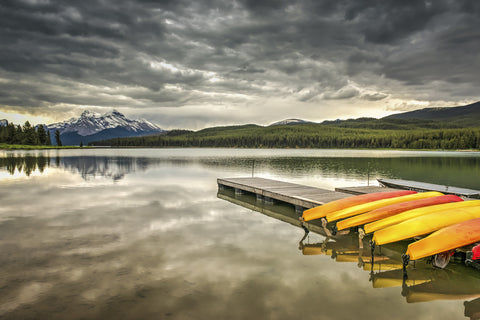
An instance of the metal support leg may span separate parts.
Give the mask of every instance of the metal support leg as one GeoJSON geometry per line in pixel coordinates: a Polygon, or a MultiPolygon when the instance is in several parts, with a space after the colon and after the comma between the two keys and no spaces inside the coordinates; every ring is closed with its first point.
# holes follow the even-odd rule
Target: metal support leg
{"type": "Polygon", "coordinates": [[[403,270],[404,276],[405,277],[407,276],[407,272],[406,268],[408,265],[410,261],[410,256],[406,254],[403,254],[402,257],[403,270]]]}
{"type": "Polygon", "coordinates": [[[370,242],[371,250],[371,260],[373,266],[374,261],[374,257],[375,245],[376,247],[375,241],[371,240],[370,242]]]}

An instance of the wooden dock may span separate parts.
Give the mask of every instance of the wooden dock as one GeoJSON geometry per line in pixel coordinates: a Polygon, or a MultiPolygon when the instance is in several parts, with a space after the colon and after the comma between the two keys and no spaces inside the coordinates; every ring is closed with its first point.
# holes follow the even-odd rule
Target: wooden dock
{"type": "Polygon", "coordinates": [[[217,182],[220,189],[225,188],[231,188],[235,189],[236,194],[246,193],[251,193],[256,194],[258,200],[269,202],[274,200],[289,203],[295,206],[296,210],[300,211],[322,205],[328,202],[348,197],[355,195],[368,193],[395,190],[390,188],[371,186],[344,188],[338,188],[335,191],[285,182],[262,178],[252,177],[254,178],[218,178],[217,182]]]}

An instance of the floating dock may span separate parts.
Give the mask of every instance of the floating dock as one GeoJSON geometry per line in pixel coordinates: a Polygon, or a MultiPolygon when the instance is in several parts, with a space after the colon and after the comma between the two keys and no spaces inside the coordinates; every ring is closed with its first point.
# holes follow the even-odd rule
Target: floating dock
{"type": "Polygon", "coordinates": [[[475,190],[450,186],[440,185],[421,182],[407,180],[395,179],[377,179],[379,183],[387,187],[395,188],[400,189],[412,190],[421,192],[428,191],[436,191],[441,192],[445,194],[451,194],[466,198],[473,198],[480,199],[480,190],[475,190]]]}
{"type": "Polygon", "coordinates": [[[272,202],[275,200],[289,203],[295,206],[297,212],[302,212],[307,209],[322,205],[328,202],[352,196],[361,194],[385,191],[391,191],[395,189],[385,187],[371,186],[344,188],[338,188],[334,191],[291,183],[256,177],[250,178],[221,178],[217,179],[217,183],[220,189],[227,188],[234,188],[236,194],[249,193],[256,194],[257,200],[261,200],[267,202],[272,202]]]}

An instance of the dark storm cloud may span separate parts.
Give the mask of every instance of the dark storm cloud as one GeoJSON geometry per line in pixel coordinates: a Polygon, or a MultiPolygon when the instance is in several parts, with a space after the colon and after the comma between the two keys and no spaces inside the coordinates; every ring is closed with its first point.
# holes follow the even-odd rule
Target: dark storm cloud
{"type": "Polygon", "coordinates": [[[3,45],[0,54],[0,104],[10,109],[44,107],[57,104],[76,106],[86,105],[110,107],[121,106],[157,108],[167,106],[236,104],[239,93],[252,101],[274,97],[312,103],[327,99],[357,99],[365,101],[377,101],[389,98],[399,98],[454,102],[467,99],[478,99],[479,78],[474,70],[480,65],[480,4],[472,0],[452,1],[308,0],[256,1],[250,0],[228,1],[100,1],[4,0],[0,5],[0,40],[3,45]]]}

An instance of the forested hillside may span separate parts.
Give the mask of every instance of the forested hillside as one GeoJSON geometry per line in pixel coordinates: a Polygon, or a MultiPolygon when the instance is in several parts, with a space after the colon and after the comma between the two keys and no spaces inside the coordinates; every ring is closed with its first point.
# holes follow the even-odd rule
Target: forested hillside
{"type": "Polygon", "coordinates": [[[210,128],[194,132],[177,130],[166,134],[142,137],[114,139],[92,143],[97,146],[142,147],[222,147],[245,148],[372,148],[425,149],[465,149],[480,148],[480,127],[474,128],[461,128],[431,121],[424,122],[400,120],[357,119],[350,121],[315,124],[282,125],[267,127],[252,125],[210,128]]]}
{"type": "Polygon", "coordinates": [[[413,119],[420,120],[427,120],[442,121],[450,123],[450,124],[465,127],[478,127],[480,122],[480,101],[469,105],[462,106],[443,108],[426,108],[409,112],[391,115],[382,119],[400,119],[409,120],[413,119]]]}

